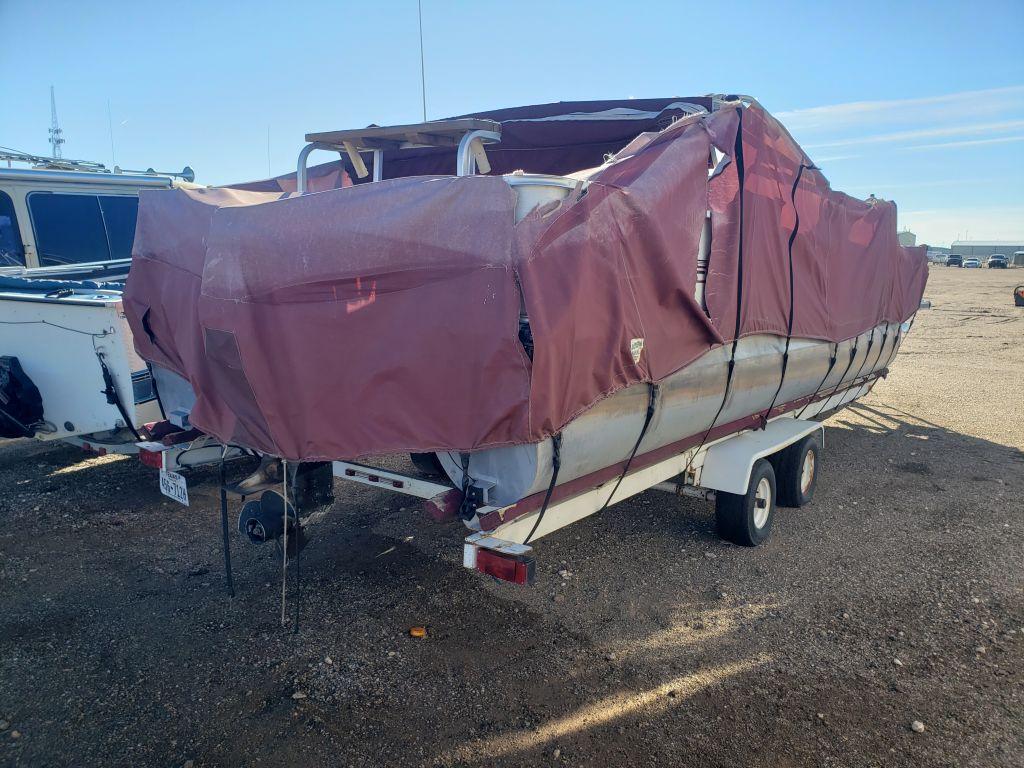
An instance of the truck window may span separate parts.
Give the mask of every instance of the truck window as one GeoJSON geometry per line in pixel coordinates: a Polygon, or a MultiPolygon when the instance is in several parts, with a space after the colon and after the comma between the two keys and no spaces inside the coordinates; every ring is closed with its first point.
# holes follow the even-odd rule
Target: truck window
{"type": "Polygon", "coordinates": [[[0,190],[0,266],[25,266],[25,261],[24,247],[12,200],[9,195],[0,190]]]}
{"type": "Polygon", "coordinates": [[[50,266],[106,260],[110,260],[110,251],[99,202],[97,196],[39,192],[33,192],[27,197],[41,266],[50,266]]]}
{"type": "Polygon", "coordinates": [[[137,196],[100,196],[99,200],[107,233],[110,255],[112,259],[130,258],[134,239],[139,200],[137,196]]]}

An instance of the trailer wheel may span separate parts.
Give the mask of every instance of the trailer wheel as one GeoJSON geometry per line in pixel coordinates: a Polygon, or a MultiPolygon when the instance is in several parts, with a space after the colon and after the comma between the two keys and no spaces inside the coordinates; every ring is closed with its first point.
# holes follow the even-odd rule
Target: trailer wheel
{"type": "Polygon", "coordinates": [[[820,463],[821,444],[818,435],[815,433],[807,436],[780,452],[776,464],[778,472],[778,505],[785,507],[800,507],[810,502],[815,491],[820,463]]]}
{"type": "Polygon", "coordinates": [[[716,493],[716,520],[719,533],[724,539],[742,546],[757,546],[767,539],[772,527],[776,503],[776,485],[775,472],[771,463],[765,459],[758,459],[752,468],[747,492],[741,495],[722,492],[716,493]]]}

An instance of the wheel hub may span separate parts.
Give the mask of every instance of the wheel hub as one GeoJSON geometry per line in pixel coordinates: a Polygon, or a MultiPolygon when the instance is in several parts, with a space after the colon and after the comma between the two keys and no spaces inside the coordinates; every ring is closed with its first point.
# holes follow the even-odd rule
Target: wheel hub
{"type": "Polygon", "coordinates": [[[755,528],[762,529],[767,522],[771,507],[772,495],[771,484],[767,478],[761,478],[755,490],[754,521],[755,528]]]}

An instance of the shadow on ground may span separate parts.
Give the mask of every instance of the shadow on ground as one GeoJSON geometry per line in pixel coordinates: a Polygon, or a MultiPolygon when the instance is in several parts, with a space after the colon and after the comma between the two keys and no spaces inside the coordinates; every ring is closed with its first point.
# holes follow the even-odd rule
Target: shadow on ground
{"type": "Polygon", "coordinates": [[[849,754],[865,765],[1013,765],[1024,754],[1021,700],[1024,625],[1021,499],[1024,458],[1022,451],[952,432],[897,409],[868,404],[848,409],[830,420],[817,501],[799,510],[780,510],[771,542],[753,551],[721,543],[715,535],[710,507],[651,491],[541,541],[537,585],[532,591],[492,582],[458,567],[461,528],[427,523],[405,498],[337,483],[338,500],[304,552],[300,634],[280,627],[280,564],[272,551],[233,541],[237,598],[223,594],[216,488],[212,472],[191,478],[193,506],[184,510],[159,495],[153,472],[131,459],[83,458],[72,449],[22,442],[0,445],[0,544],[4,610],[0,626],[0,763],[15,765],[354,765],[763,765],[847,764],[849,754]],[[407,636],[413,625],[427,625],[425,640],[407,636]],[[911,719],[928,724],[924,734],[910,732],[911,719]]]}

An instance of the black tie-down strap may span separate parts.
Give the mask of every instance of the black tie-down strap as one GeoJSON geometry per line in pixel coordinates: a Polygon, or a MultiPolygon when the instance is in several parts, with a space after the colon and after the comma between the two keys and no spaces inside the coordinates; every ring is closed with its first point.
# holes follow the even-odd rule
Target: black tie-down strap
{"type": "Polygon", "coordinates": [[[733,159],[736,169],[738,188],[737,200],[738,204],[737,231],[737,255],[736,308],[734,330],[722,399],[714,416],[696,448],[690,455],[682,474],[684,481],[689,474],[694,460],[700,453],[715,427],[724,410],[730,394],[736,365],[736,357],[741,331],[744,266],[744,237],[745,163],[743,149],[743,106],[736,109],[738,120],[733,159]]]}
{"type": "Polygon", "coordinates": [[[791,188],[791,203],[794,209],[795,221],[793,229],[788,240],[789,299],[789,308],[785,346],[783,353],[780,380],[770,405],[761,417],[761,428],[765,429],[782,389],[789,362],[789,353],[793,331],[795,303],[793,257],[793,246],[799,230],[800,222],[799,211],[796,206],[795,197],[804,170],[817,168],[813,165],[801,164],[799,168],[791,188]]]}
{"type": "Polygon", "coordinates": [[[834,368],[838,358],[838,353],[839,345],[837,341],[833,346],[827,370],[813,393],[810,397],[808,401],[799,412],[796,418],[800,420],[806,410],[816,399],[829,376],[834,368]]]}
{"type": "Polygon", "coordinates": [[[546,512],[555,486],[556,487],[560,466],[561,433],[557,433],[552,436],[552,474],[540,511],[534,524],[530,532],[524,540],[523,545],[528,544],[537,530],[546,512]]]}
{"type": "Polygon", "coordinates": [[[868,343],[864,358],[858,368],[856,374],[852,377],[851,382],[856,381],[861,375],[864,369],[864,368],[874,344],[875,336],[875,330],[873,327],[869,335],[868,343]]]}
{"type": "Polygon", "coordinates": [[[852,364],[856,357],[859,346],[859,334],[854,340],[850,350],[847,364],[842,374],[838,379],[836,384],[832,391],[825,400],[831,399],[837,392],[839,388],[845,380],[852,366],[852,364]]]}
{"type": "Polygon", "coordinates": [[[883,354],[888,336],[888,323],[884,329],[882,335],[877,356],[875,362],[872,366],[869,372],[876,370],[883,354]]]}
{"type": "Polygon", "coordinates": [[[135,427],[132,419],[129,415],[126,408],[119,395],[111,373],[101,352],[97,351],[96,354],[100,365],[105,388],[100,392],[106,396],[107,403],[115,406],[122,417],[126,427],[130,430],[137,442],[142,439],[135,427]]]}
{"type": "Polygon", "coordinates": [[[648,405],[643,426],[623,469],[611,493],[607,498],[605,503],[600,510],[602,512],[607,508],[618,489],[622,481],[627,474],[631,464],[634,459],[651,423],[655,412],[659,390],[659,385],[650,383],[648,385],[648,405]]]}
{"type": "Polygon", "coordinates": [[[476,514],[476,510],[478,506],[477,499],[477,494],[473,492],[472,481],[469,472],[470,452],[460,452],[460,461],[462,472],[462,498],[459,510],[459,517],[463,520],[470,520],[476,514]]]}
{"type": "MultiPolygon", "coordinates": [[[[608,506],[626,475],[651,424],[656,408],[659,389],[658,385],[648,383],[648,406],[643,425],[637,440],[613,489],[600,511],[603,512],[608,506]]],[[[561,450],[562,435],[559,433],[552,436],[552,475],[540,511],[530,532],[522,543],[528,544],[536,532],[548,508],[553,491],[557,483],[561,460],[560,454],[561,450]]]]}

